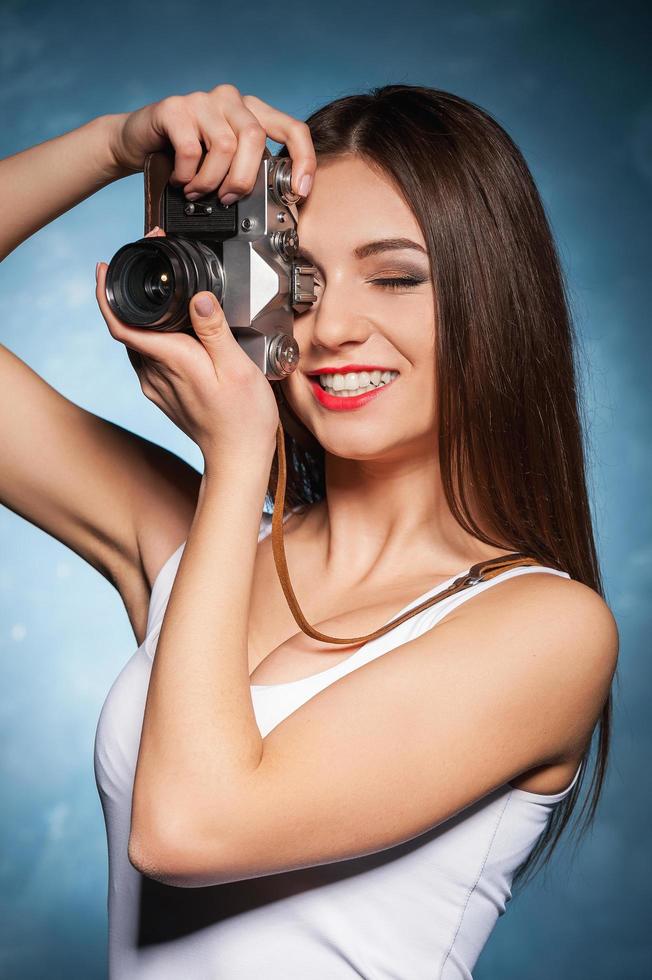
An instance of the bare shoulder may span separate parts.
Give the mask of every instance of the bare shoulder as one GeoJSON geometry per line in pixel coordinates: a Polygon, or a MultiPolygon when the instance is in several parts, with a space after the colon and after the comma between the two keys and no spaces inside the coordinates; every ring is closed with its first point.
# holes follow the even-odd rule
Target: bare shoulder
{"type": "Polygon", "coordinates": [[[526,573],[504,579],[476,595],[447,618],[457,622],[467,638],[474,638],[480,648],[488,635],[504,638],[499,651],[494,651],[494,656],[509,658],[533,656],[533,667],[549,688],[550,695],[560,706],[566,702],[566,729],[560,736],[559,758],[574,758],[581,753],[597,722],[609,692],[617,664],[619,649],[619,633],[615,618],[608,604],[596,591],[579,581],[548,573],[526,573]]]}
{"type": "Polygon", "coordinates": [[[553,640],[560,636],[565,637],[569,650],[585,654],[595,666],[597,661],[602,661],[606,669],[615,667],[618,651],[618,630],[615,618],[608,604],[595,590],[581,582],[545,572],[530,572],[505,579],[484,591],[478,597],[484,607],[505,613],[520,626],[540,629],[553,640]]]}

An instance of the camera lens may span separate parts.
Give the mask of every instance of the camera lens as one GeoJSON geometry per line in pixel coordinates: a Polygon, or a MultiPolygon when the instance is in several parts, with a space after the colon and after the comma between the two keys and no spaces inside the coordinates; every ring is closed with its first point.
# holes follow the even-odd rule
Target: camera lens
{"type": "Polygon", "coordinates": [[[152,312],[160,309],[173,293],[175,279],[174,270],[171,263],[167,257],[161,254],[154,256],[140,253],[136,253],[128,260],[125,273],[127,291],[135,304],[142,309],[150,308],[152,312]]]}
{"type": "Polygon", "coordinates": [[[106,278],[107,299],[116,316],[129,325],[148,327],[162,331],[171,331],[191,328],[188,307],[189,300],[197,291],[208,290],[214,292],[221,303],[224,281],[221,261],[216,253],[203,242],[175,237],[159,237],[128,244],[117,251],[109,265],[106,278]]]}

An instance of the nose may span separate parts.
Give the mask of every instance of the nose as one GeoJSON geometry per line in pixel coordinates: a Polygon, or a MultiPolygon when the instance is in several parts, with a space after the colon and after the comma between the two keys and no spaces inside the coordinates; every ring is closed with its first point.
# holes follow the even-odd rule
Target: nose
{"type": "Polygon", "coordinates": [[[297,339],[300,334],[304,342],[299,346],[309,345],[335,350],[349,342],[360,344],[368,338],[372,329],[367,314],[356,308],[353,293],[335,284],[319,290],[319,297],[315,305],[296,321],[296,331],[297,339]]]}

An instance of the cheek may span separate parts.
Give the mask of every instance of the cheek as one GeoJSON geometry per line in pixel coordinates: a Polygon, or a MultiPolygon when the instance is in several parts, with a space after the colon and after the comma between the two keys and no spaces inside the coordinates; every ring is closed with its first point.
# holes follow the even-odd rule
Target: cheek
{"type": "Polygon", "coordinates": [[[409,342],[405,342],[398,348],[405,364],[401,379],[404,383],[401,395],[403,410],[405,414],[419,420],[419,426],[431,427],[434,422],[437,411],[435,335],[433,326],[428,325],[423,326],[411,336],[409,342]]]}
{"type": "Polygon", "coordinates": [[[300,404],[305,400],[305,396],[311,394],[307,387],[303,400],[299,393],[302,386],[308,384],[307,378],[301,375],[301,369],[300,364],[291,375],[281,382],[277,383],[281,396],[285,398],[291,408],[298,414],[300,414],[300,404]]]}

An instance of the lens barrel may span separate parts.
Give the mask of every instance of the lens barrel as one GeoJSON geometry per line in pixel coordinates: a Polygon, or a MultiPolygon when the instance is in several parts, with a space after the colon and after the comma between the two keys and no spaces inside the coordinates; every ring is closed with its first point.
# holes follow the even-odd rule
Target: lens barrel
{"type": "Polygon", "coordinates": [[[191,297],[197,292],[207,290],[213,292],[221,304],[224,291],[224,275],[222,263],[218,253],[201,241],[178,237],[156,237],[143,239],[125,245],[116,252],[108,266],[106,278],[106,295],[111,308],[118,318],[128,325],[145,327],[161,331],[176,331],[191,328],[188,306],[191,297]]]}

